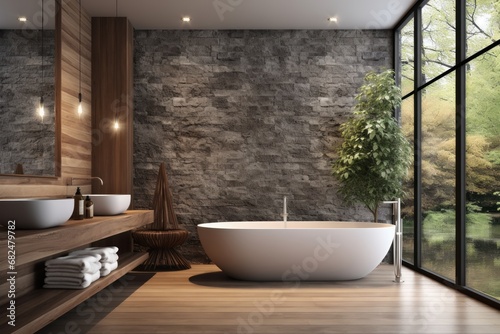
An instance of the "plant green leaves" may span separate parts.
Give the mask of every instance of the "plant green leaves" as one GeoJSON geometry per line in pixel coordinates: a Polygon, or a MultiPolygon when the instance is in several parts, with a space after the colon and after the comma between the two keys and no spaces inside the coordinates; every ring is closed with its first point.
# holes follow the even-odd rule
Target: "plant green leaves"
{"type": "Polygon", "coordinates": [[[395,108],[401,104],[401,93],[394,81],[394,73],[391,69],[380,73],[370,72],[365,77],[365,82],[359,89],[359,93],[356,97],[356,104],[353,117],[341,126],[343,141],[338,153],[338,158],[332,166],[333,175],[340,181],[339,192],[348,204],[358,202],[365,204],[374,215],[374,220],[376,220],[378,204],[382,201],[402,196],[401,183],[406,174],[410,160],[411,147],[402,132],[397,122],[392,115],[395,108]]]}

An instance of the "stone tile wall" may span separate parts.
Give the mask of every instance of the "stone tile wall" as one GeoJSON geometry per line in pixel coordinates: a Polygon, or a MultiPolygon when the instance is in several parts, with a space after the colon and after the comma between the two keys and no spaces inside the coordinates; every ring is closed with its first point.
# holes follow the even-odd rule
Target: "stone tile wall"
{"type": "Polygon", "coordinates": [[[182,251],[193,262],[207,262],[196,233],[196,224],[208,222],[228,221],[281,220],[283,195],[288,197],[289,220],[371,220],[371,214],[363,208],[346,206],[338,197],[336,183],[331,174],[331,163],[340,142],[339,127],[352,112],[354,97],[367,71],[392,66],[393,56],[392,33],[388,31],[338,31],[334,30],[261,31],[135,31],[134,88],[135,121],[134,130],[134,192],[136,208],[150,208],[159,164],[165,161],[178,219],[192,234],[182,251]]]}
{"type": "Polygon", "coordinates": [[[55,127],[54,116],[55,74],[54,69],[55,35],[53,30],[44,30],[43,35],[44,39],[43,62],[43,78],[42,78],[41,30],[0,30],[0,147],[0,174],[13,174],[18,163],[23,165],[24,174],[37,175],[54,175],[55,171],[55,127]],[[43,93],[46,114],[42,122],[37,113],[40,99],[43,93]]]}

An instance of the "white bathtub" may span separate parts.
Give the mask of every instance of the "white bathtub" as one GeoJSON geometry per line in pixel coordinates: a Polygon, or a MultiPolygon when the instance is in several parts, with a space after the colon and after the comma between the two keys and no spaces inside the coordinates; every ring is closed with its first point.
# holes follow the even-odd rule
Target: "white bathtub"
{"type": "Polygon", "coordinates": [[[199,224],[197,228],[201,243],[206,253],[215,264],[230,277],[243,280],[260,281],[300,281],[307,280],[314,281],[347,280],[359,279],[367,275],[377,267],[386,255],[394,238],[395,226],[390,224],[362,222],[288,221],[285,229],[284,222],[268,221],[270,222],[227,222],[199,224]]]}

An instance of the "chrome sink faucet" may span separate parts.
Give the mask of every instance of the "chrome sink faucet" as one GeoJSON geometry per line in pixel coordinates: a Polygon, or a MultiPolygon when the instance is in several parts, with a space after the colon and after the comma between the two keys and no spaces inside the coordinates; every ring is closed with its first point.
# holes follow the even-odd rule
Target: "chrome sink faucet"
{"type": "Polygon", "coordinates": [[[103,180],[99,177],[82,178],[76,178],[70,177],[68,180],[67,185],[73,185],[73,182],[76,180],[87,180],[98,179],[100,182],[102,186],[103,184],[103,180]]]}

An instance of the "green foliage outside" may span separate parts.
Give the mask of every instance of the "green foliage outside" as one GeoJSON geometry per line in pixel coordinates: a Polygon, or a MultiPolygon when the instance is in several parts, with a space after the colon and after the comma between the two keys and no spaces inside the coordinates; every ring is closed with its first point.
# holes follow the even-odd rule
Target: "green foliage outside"
{"type": "Polygon", "coordinates": [[[338,154],[338,158],[332,166],[333,174],[340,181],[339,192],[347,203],[363,203],[372,213],[375,221],[377,221],[378,207],[381,201],[394,199],[402,195],[401,183],[406,174],[410,160],[411,147],[403,134],[399,125],[393,116],[393,111],[401,104],[401,93],[399,87],[395,83],[393,70],[387,70],[379,74],[372,72],[367,74],[356,98],[357,103],[354,112],[354,116],[341,126],[342,136],[344,140],[338,154]]]}
{"type": "MultiPolygon", "coordinates": [[[[470,194],[491,195],[500,188],[500,93],[500,45],[467,64],[466,81],[466,166],[467,190],[470,194]]],[[[456,112],[455,89],[455,74],[453,72],[422,91],[422,170],[424,201],[422,206],[424,211],[436,211],[454,209],[455,199],[455,126],[456,112]]],[[[435,77],[455,64],[456,49],[454,42],[455,30],[449,27],[456,27],[455,16],[455,0],[430,0],[424,8],[422,16],[423,23],[422,62],[424,81],[435,77]]],[[[500,38],[500,1],[478,0],[466,2],[467,17],[467,56],[471,55],[500,38]]],[[[403,31],[402,39],[402,87],[413,87],[413,46],[413,31],[408,29],[403,31]]],[[[413,136],[413,99],[403,101],[402,113],[404,134],[412,141],[413,136]]],[[[407,213],[413,212],[413,198],[409,192],[405,202],[405,209],[407,213]]],[[[410,170],[409,178],[405,185],[406,190],[414,183],[413,170],[410,170]]],[[[490,206],[495,203],[481,203],[480,206],[490,206]]]]}
{"type": "MultiPolygon", "coordinates": [[[[465,68],[466,98],[465,112],[466,134],[466,189],[467,193],[466,220],[466,253],[467,285],[500,299],[500,281],[494,279],[500,275],[500,228],[498,224],[500,207],[500,148],[500,58],[500,47],[498,45],[468,63],[465,68]]],[[[457,119],[455,89],[456,73],[452,72],[421,91],[422,101],[421,153],[422,193],[422,259],[424,267],[447,277],[454,278],[456,209],[455,205],[456,145],[455,123],[457,119]]],[[[455,28],[456,24],[455,0],[429,0],[422,10],[422,82],[430,81],[456,64],[455,28]]],[[[470,56],[500,39],[500,0],[467,0],[466,5],[466,57],[470,56]]],[[[401,84],[406,94],[414,89],[414,34],[411,20],[402,31],[401,42],[402,47],[401,84]]],[[[414,131],[414,116],[413,103],[414,95],[402,101],[402,128],[408,139],[413,141],[414,131]]],[[[411,168],[408,179],[404,186],[406,193],[403,210],[409,226],[404,233],[413,234],[413,171],[411,168]]],[[[405,256],[412,255],[412,245],[406,248],[405,256]]]]}
{"type": "MultiPolygon", "coordinates": [[[[482,238],[480,239],[488,238],[490,234],[490,225],[492,221],[491,216],[479,212],[482,208],[472,203],[468,203],[466,208],[467,234],[469,238],[482,238]]],[[[428,212],[423,220],[423,226],[431,229],[435,231],[449,231],[454,229],[455,223],[455,210],[443,210],[439,212],[435,211],[428,212]]]]}

